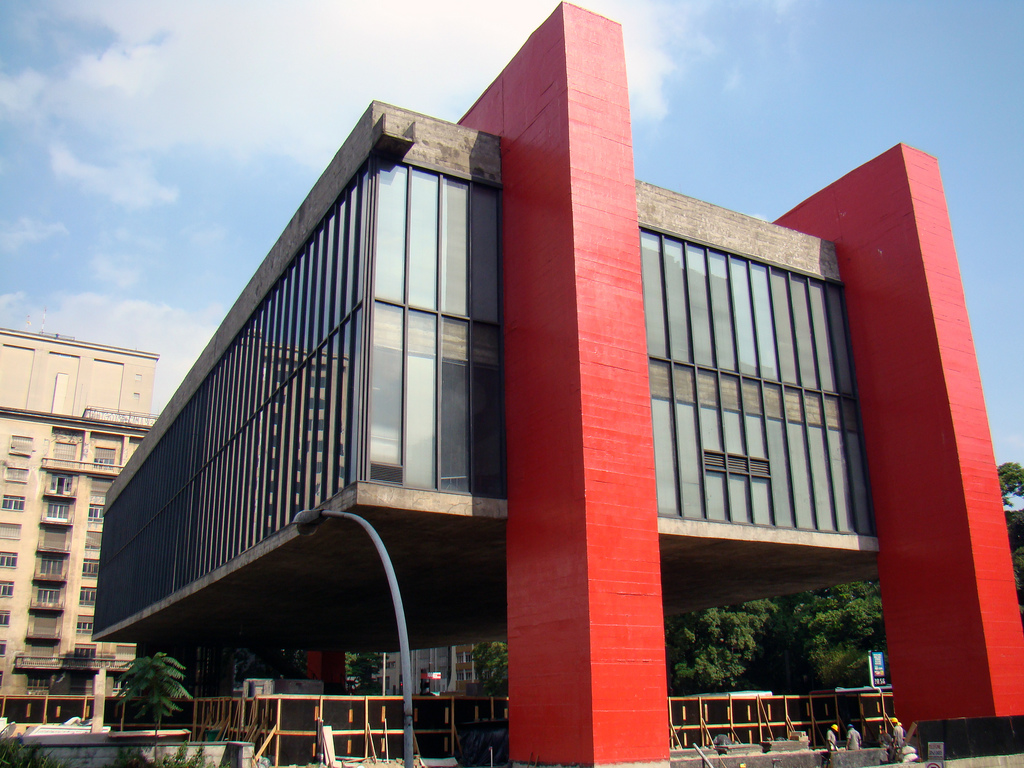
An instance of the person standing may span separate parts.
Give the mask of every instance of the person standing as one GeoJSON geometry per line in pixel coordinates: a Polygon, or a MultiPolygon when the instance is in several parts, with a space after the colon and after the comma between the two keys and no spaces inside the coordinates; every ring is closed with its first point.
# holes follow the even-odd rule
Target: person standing
{"type": "Polygon", "coordinates": [[[847,725],[846,744],[846,750],[857,750],[861,749],[861,736],[852,723],[847,725]]]}
{"type": "Polygon", "coordinates": [[[889,762],[897,763],[902,762],[903,756],[903,749],[905,745],[905,732],[897,717],[891,717],[892,731],[892,736],[889,748],[889,762]]]}

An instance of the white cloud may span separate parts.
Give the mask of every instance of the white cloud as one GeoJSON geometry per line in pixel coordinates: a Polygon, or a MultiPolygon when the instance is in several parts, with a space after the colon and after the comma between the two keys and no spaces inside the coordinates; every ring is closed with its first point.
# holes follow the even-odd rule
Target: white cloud
{"type": "MultiPolygon", "coordinates": [[[[132,156],[179,147],[199,147],[245,159],[262,152],[285,155],[317,169],[325,164],[347,134],[355,117],[375,98],[448,119],[457,119],[556,5],[552,0],[524,0],[510,5],[484,4],[471,0],[424,3],[420,0],[395,0],[388,4],[302,0],[290,3],[191,0],[162,4],[138,3],[121,0],[67,0],[54,9],[87,29],[109,32],[104,46],[80,50],[62,71],[41,75],[30,69],[0,80],[0,103],[86,129],[132,156]]],[[[659,119],[666,111],[663,85],[701,40],[691,29],[694,3],[680,0],[593,0],[588,7],[623,23],[634,118],[659,119]]]]}
{"type": "Polygon", "coordinates": [[[97,254],[90,261],[90,266],[96,279],[101,282],[111,284],[121,289],[125,289],[134,285],[140,280],[142,270],[138,259],[133,257],[102,254],[97,254]]]}
{"type": "Polygon", "coordinates": [[[150,161],[139,158],[124,158],[115,166],[107,168],[79,161],[63,144],[53,144],[50,149],[51,167],[57,178],[66,178],[78,182],[85,190],[100,194],[129,209],[145,208],[160,203],[171,203],[177,199],[178,189],[164,186],[154,179],[150,161]]]}
{"type": "Polygon", "coordinates": [[[15,222],[0,222],[0,251],[7,252],[16,252],[22,245],[37,243],[57,235],[67,235],[68,231],[62,223],[58,222],[46,223],[22,216],[15,222]]]}
{"type": "MultiPolygon", "coordinates": [[[[151,352],[161,355],[157,368],[154,395],[154,410],[159,410],[165,405],[209,340],[222,319],[224,309],[214,303],[199,312],[191,312],[165,304],[136,299],[119,299],[95,293],[49,295],[46,313],[46,330],[92,342],[151,352]]],[[[0,327],[25,329],[26,316],[33,317],[33,324],[28,330],[39,331],[44,310],[23,293],[0,294],[0,327]]]]}

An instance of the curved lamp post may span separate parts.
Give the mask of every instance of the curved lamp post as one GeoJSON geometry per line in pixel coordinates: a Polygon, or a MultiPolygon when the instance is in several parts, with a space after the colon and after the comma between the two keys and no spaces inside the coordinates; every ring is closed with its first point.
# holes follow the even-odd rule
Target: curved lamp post
{"type": "Polygon", "coordinates": [[[388,581],[394,606],[397,627],[399,635],[401,671],[403,682],[403,757],[406,768],[412,768],[414,760],[413,749],[413,721],[411,659],[405,613],[397,580],[390,557],[380,536],[368,521],[361,517],[351,513],[325,509],[321,510],[307,509],[296,514],[292,521],[297,525],[297,530],[300,535],[312,535],[326,518],[334,518],[350,520],[359,524],[371,538],[381,559],[388,581]]]}

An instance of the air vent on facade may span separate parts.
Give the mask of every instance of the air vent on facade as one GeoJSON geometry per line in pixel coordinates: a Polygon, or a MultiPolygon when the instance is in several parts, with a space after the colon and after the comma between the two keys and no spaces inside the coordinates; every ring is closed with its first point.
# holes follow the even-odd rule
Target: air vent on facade
{"type": "Polygon", "coordinates": [[[767,460],[751,458],[749,459],[750,469],[750,474],[759,476],[770,477],[770,466],[767,460]]]}
{"type": "Polygon", "coordinates": [[[370,479],[376,481],[399,484],[402,484],[404,476],[403,468],[399,466],[371,463],[370,468],[370,479]]]}
{"type": "Polygon", "coordinates": [[[744,473],[748,472],[747,460],[746,457],[731,455],[727,457],[727,467],[730,472],[744,473]]]}
{"type": "Polygon", "coordinates": [[[724,471],[726,468],[726,457],[722,454],[714,453],[705,451],[704,455],[705,469],[711,471],[724,471]]]}

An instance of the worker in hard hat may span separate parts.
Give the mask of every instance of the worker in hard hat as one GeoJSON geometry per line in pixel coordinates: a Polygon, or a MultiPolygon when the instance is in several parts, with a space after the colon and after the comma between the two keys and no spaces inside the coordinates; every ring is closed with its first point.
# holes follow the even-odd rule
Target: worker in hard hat
{"type": "Polygon", "coordinates": [[[857,750],[861,749],[861,736],[852,723],[847,724],[846,741],[846,750],[857,750]]]}
{"type": "Polygon", "coordinates": [[[892,727],[891,740],[889,746],[889,762],[897,763],[902,762],[903,756],[903,749],[906,741],[905,732],[899,720],[895,717],[891,717],[890,720],[892,727]]]}
{"type": "Polygon", "coordinates": [[[831,766],[833,753],[837,751],[838,747],[838,742],[839,726],[834,722],[826,732],[826,747],[827,751],[825,757],[825,766],[831,766]]]}

